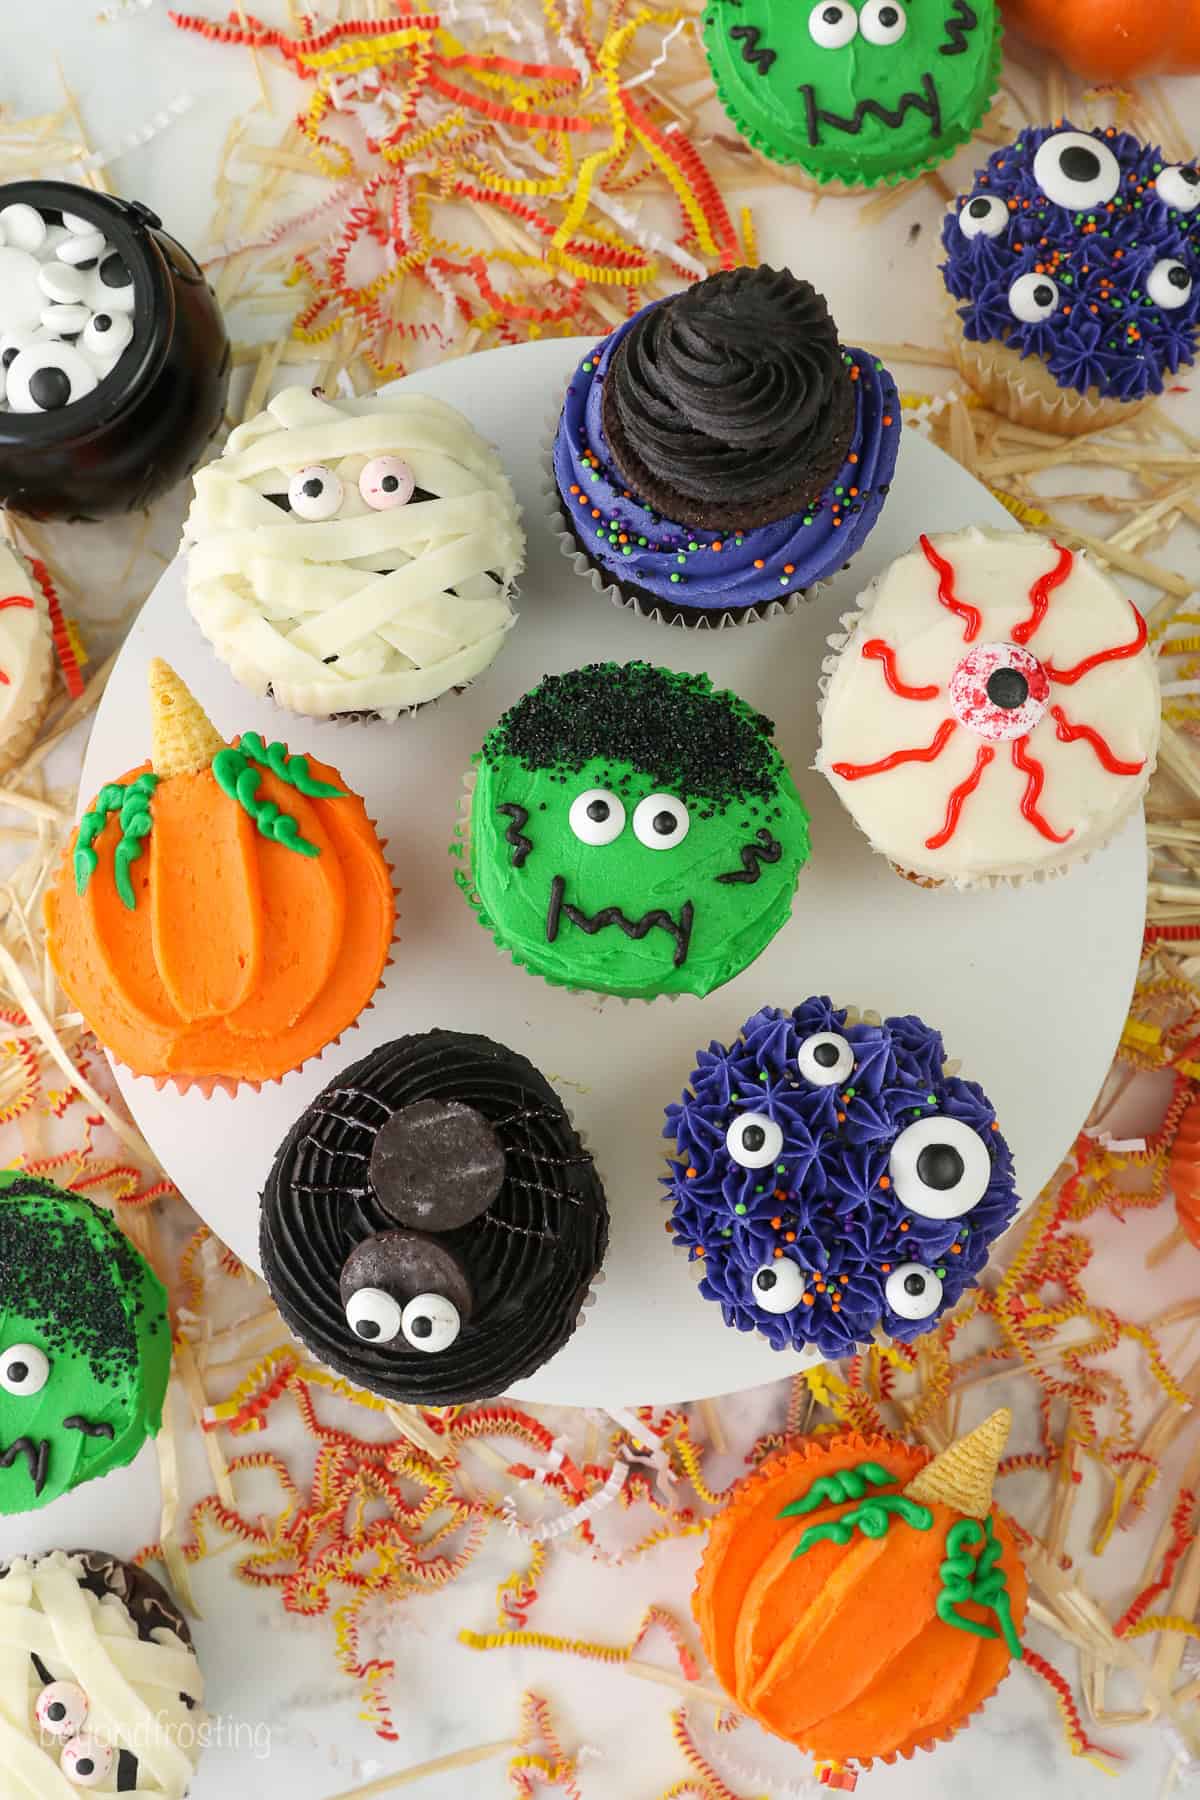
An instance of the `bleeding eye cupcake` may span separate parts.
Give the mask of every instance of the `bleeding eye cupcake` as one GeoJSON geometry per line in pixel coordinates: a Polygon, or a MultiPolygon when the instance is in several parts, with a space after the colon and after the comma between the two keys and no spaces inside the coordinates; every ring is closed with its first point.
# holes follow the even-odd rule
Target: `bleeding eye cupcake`
{"type": "Polygon", "coordinates": [[[345,1071],[304,1112],[281,1147],[262,1196],[261,1243],[264,1275],[287,1324],[323,1362],[359,1386],[399,1402],[444,1405],[499,1394],[549,1361],[573,1333],[605,1254],[609,1224],[604,1194],[592,1161],[553,1088],[525,1058],[481,1036],[437,1030],[388,1043],[345,1071]]]}
{"type": "Polygon", "coordinates": [[[720,1305],[727,1325],[761,1332],[776,1350],[816,1347],[826,1358],[844,1357],[879,1331],[906,1342],[931,1329],[973,1284],[1018,1206],[1011,1155],[987,1098],[977,1085],[948,1072],[941,1035],[913,1015],[884,1019],[840,1009],[823,997],[808,999],[790,1013],[767,1007],[752,1017],[729,1047],[716,1042],[700,1052],[681,1101],[667,1107],[665,1136],[675,1141],[667,1186],[675,1241],[703,1263],[700,1294],[720,1305]]]}
{"type": "Polygon", "coordinates": [[[968,193],[959,196],[943,224],[944,280],[958,317],[950,341],[963,375],[993,408],[1032,428],[1074,435],[1122,422],[1193,360],[1200,315],[1200,171],[1194,163],[1172,164],[1162,151],[1112,127],[1084,132],[1066,122],[1026,131],[1015,143],[994,152],[968,193]]]}
{"type": "Polygon", "coordinates": [[[566,553],[612,600],[669,623],[716,626],[793,608],[804,591],[837,571],[860,550],[880,513],[894,470],[902,427],[897,389],[885,368],[865,352],[842,348],[823,296],[785,271],[759,267],[715,275],[678,295],[645,308],[584,359],[567,391],[553,446],[553,519],[566,553]]]}

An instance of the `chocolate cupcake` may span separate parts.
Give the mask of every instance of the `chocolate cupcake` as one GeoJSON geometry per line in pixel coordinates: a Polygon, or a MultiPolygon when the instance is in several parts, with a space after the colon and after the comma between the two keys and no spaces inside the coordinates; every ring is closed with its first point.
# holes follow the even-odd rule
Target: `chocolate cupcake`
{"type": "Polygon", "coordinates": [[[671,623],[717,625],[778,611],[845,564],[861,547],[879,515],[894,470],[900,435],[900,402],[888,371],[867,353],[842,347],[823,296],[787,272],[761,267],[724,272],[644,309],[583,360],[566,396],[553,447],[554,518],[565,531],[563,547],[611,598],[671,623]]]}
{"type": "Polygon", "coordinates": [[[437,1029],[387,1043],[351,1067],[321,1093],[296,1123],[277,1155],[262,1198],[261,1251],[266,1280],[288,1326],[322,1361],[355,1384],[397,1402],[451,1405],[501,1393],[549,1360],[572,1334],[607,1247],[608,1217],[603,1187],[558,1095],[528,1060],[482,1036],[437,1029]]]}

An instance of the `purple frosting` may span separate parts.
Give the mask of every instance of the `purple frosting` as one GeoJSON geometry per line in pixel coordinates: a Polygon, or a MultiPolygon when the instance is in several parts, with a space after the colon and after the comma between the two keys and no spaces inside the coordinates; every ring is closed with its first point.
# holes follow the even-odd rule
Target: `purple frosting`
{"type": "Polygon", "coordinates": [[[1046,141],[1079,128],[1067,123],[1026,131],[1014,144],[993,153],[968,194],[959,195],[943,224],[944,278],[970,341],[1000,341],[1023,356],[1041,358],[1061,388],[1082,392],[1095,387],[1103,397],[1134,401],[1162,392],[1165,378],[1193,362],[1200,311],[1200,205],[1191,210],[1191,190],[1200,198],[1194,164],[1171,165],[1158,147],[1147,147],[1129,133],[1104,130],[1079,134],[1096,140],[1116,157],[1121,174],[1113,199],[1077,209],[1070,204],[1071,178],[1057,171],[1050,183],[1061,197],[1048,198],[1032,171],[1037,152],[1046,141]],[[1045,320],[1021,321],[1011,309],[1010,289],[1024,275],[1050,276],[1058,290],[1056,307],[1045,320]],[[1000,235],[966,235],[962,222],[971,204],[992,197],[1003,203],[1009,218],[1000,235]],[[1153,274],[1158,285],[1170,263],[1182,264],[1191,280],[1190,290],[1166,289],[1183,303],[1164,308],[1147,291],[1153,274]],[[1156,184],[1166,170],[1168,194],[1187,196],[1188,206],[1169,205],[1156,184]]]}
{"type": "Polygon", "coordinates": [[[848,363],[858,370],[856,423],[847,458],[835,480],[806,509],[765,526],[726,533],[671,523],[629,492],[610,457],[601,421],[602,384],[617,345],[635,321],[629,320],[584,358],[569,387],[554,444],[554,472],[564,511],[588,555],[607,574],[638,596],[704,611],[735,610],[782,599],[833,574],[859,551],[878,517],[894,472],[902,426],[899,398],[894,381],[883,365],[859,349],[843,349],[848,363]]]}
{"type": "Polygon", "coordinates": [[[767,1007],[748,1020],[735,1044],[702,1050],[682,1100],[667,1107],[664,1136],[676,1140],[669,1188],[674,1241],[705,1261],[700,1293],[721,1305],[726,1324],[763,1333],[775,1349],[816,1347],[827,1357],[838,1358],[871,1341],[877,1325],[903,1342],[929,1331],[976,1281],[993,1243],[1013,1218],[1017,1204],[1011,1152],[997,1128],[993,1109],[977,1084],[945,1075],[942,1037],[915,1016],[889,1018],[881,1025],[853,1024],[824,997],[814,997],[790,1012],[767,1007]],[[916,1120],[939,1116],[958,1121],[983,1142],[992,1165],[985,1189],[971,1209],[949,1220],[926,1217],[900,1203],[889,1171],[892,1146],[916,1120]],[[740,1167],[727,1146],[727,1132],[739,1114],[751,1111],[775,1121],[782,1133],[782,1148],[765,1169],[740,1167]],[[908,1263],[922,1265],[942,1282],[940,1302],[918,1320],[899,1316],[886,1297],[889,1276],[908,1263]],[[798,1059],[807,1039],[828,1032],[848,1042],[854,1068],[833,1085],[818,1085],[803,1074],[798,1059]],[[799,1266],[809,1304],[798,1299],[790,1311],[772,1312],[762,1307],[751,1286],[757,1273],[787,1260],[799,1266]]]}

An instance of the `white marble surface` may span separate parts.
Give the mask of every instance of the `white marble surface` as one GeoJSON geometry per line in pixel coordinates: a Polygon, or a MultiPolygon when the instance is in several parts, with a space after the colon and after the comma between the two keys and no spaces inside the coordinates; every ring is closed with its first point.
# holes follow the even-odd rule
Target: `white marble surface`
{"type": "MultiPolygon", "coordinates": [[[[470,1653],[454,1641],[459,1626],[494,1629],[494,1584],[519,1560],[520,1548],[497,1532],[468,1576],[437,1597],[417,1596],[380,1620],[380,1649],[398,1664],[392,1695],[399,1742],[382,1744],[356,1716],[356,1694],[333,1670],[330,1623],[287,1616],[274,1596],[231,1581],[229,1551],[195,1569],[199,1647],[226,1738],[238,1726],[241,1749],[212,1748],[193,1790],[194,1800],[329,1800],[371,1777],[512,1733],[522,1690],[528,1686],[549,1698],[566,1747],[592,1746],[579,1774],[584,1800],[650,1800],[687,1771],[668,1731],[673,1695],[616,1670],[536,1652],[470,1653]]],[[[107,148],[182,94],[196,103],[165,137],[113,165],[118,188],[158,208],[181,239],[203,252],[215,153],[232,116],[253,102],[256,90],[248,59],[183,38],[167,22],[165,0],[109,25],[96,22],[97,0],[10,1],[6,9],[0,101],[17,112],[41,112],[60,103],[51,53],[56,52],[85,112],[92,143],[107,148]]],[[[1054,1711],[1041,1684],[1017,1670],[967,1736],[912,1765],[868,1774],[858,1788],[869,1800],[1050,1800],[1095,1794],[1117,1800],[1156,1800],[1164,1789],[1172,1752],[1163,1730],[1095,1728],[1093,1735],[1129,1758],[1112,1780],[1067,1757],[1054,1711]]],[[[928,192],[907,199],[870,237],[854,229],[854,209],[776,189],[754,196],[762,256],[818,276],[846,338],[930,339],[940,286],[933,269],[938,205],[928,192]]],[[[696,1556],[694,1539],[658,1549],[640,1563],[614,1570],[556,1550],[531,1622],[539,1629],[619,1643],[628,1640],[648,1602],[659,1601],[684,1615],[696,1556]]],[[[127,1554],[157,1534],[159,1489],[152,1451],[133,1468],[25,1519],[0,1521],[0,1554],[88,1539],[127,1554]]],[[[1149,1282],[1140,1272],[1142,1251],[1166,1229],[1163,1213],[1093,1226],[1100,1248],[1090,1291],[1143,1317],[1194,1291],[1194,1262],[1180,1252],[1149,1282]]],[[[780,1799],[805,1788],[807,1763],[747,1729],[716,1742],[697,1706],[697,1730],[736,1793],[780,1799]]],[[[1123,1605],[1138,1585],[1146,1538],[1118,1541],[1099,1562],[1076,1545],[1081,1573],[1099,1595],[1123,1605]]],[[[499,1800],[509,1792],[503,1759],[422,1784],[422,1800],[499,1800]]],[[[726,1406],[729,1428],[747,1436],[780,1414],[780,1388],[726,1406]]],[[[87,568],[95,539],[77,531],[57,535],[54,549],[67,567],[87,568]]],[[[186,1492],[199,1496],[209,1484],[195,1439],[185,1445],[186,1492]]],[[[281,123],[301,90],[273,69],[268,78],[281,123]]],[[[1084,1463],[1081,1517],[1094,1517],[1102,1495],[1096,1473],[1084,1463]]],[[[1071,1654],[1035,1627],[1030,1640],[1072,1674],[1071,1654]]],[[[1018,1507],[1044,1492],[1030,1476],[1005,1494],[1018,1507]]],[[[1136,1387],[1140,1419],[1153,1417],[1159,1401],[1143,1382],[1136,1387]]],[[[1196,83],[1175,91],[1180,116],[1195,115],[1196,83]]],[[[1200,576],[1191,551],[1173,544],[1165,556],[1200,576]]],[[[167,551],[177,508],[167,507],[156,534],[167,551]]],[[[1053,1070],[1037,1072],[1044,1104],[1053,1104],[1053,1070]]],[[[1174,404],[1200,429],[1195,393],[1174,404]]],[[[666,1662],[663,1643],[652,1639],[646,1658],[666,1662]]],[[[262,0],[254,11],[275,18],[283,8],[262,0]]],[[[978,1408],[1004,1395],[992,1387],[976,1398],[978,1408]]],[[[600,1521],[598,1536],[610,1543],[610,1522],[600,1521]]]]}

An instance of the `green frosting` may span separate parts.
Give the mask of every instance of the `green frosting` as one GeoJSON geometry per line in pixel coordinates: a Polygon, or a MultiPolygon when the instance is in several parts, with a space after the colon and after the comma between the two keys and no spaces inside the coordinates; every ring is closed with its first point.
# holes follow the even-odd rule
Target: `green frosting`
{"type": "Polygon", "coordinates": [[[707,994],[748,966],[789,918],[797,876],[809,853],[808,814],[771,737],[772,723],[703,676],[677,674],[641,664],[602,664],[547,679],[498,723],[479,754],[469,830],[469,864],[456,877],[501,949],[553,984],[646,999],[665,993],[707,994]],[[624,823],[605,842],[586,842],[587,820],[572,821],[572,804],[593,789],[609,796],[624,813],[624,823]]]}
{"type": "Polygon", "coordinates": [[[1002,1635],[1013,1659],[1022,1659],[1023,1651],[1012,1616],[1006,1575],[1001,1562],[1003,1552],[989,1517],[985,1522],[963,1517],[949,1531],[946,1542],[947,1555],[940,1568],[942,1586],[936,1604],[937,1614],[947,1625],[992,1640],[1002,1635]],[[960,1614],[957,1609],[966,1602],[994,1612],[1000,1631],[960,1614]],[[971,1553],[975,1545],[982,1546],[977,1557],[971,1553]]]}
{"type": "Polygon", "coordinates": [[[924,1531],[930,1529],[933,1523],[933,1514],[930,1509],[902,1494],[890,1495],[874,1495],[862,1501],[860,1505],[835,1520],[811,1526],[804,1532],[793,1554],[793,1561],[819,1542],[830,1541],[840,1546],[847,1544],[857,1531],[867,1538],[880,1539],[887,1534],[894,1519],[898,1518],[914,1529],[924,1531]]]}
{"type": "Polygon", "coordinates": [[[43,1506],[83,1483],[129,1463],[159,1426],[172,1359],[166,1292],[155,1274],[107,1213],[83,1197],[15,1169],[0,1172],[0,1514],[13,1514],[43,1506]]]}
{"type": "Polygon", "coordinates": [[[906,179],[941,162],[975,133],[997,89],[1002,28],[993,0],[785,0],[711,0],[704,17],[704,40],[718,95],[737,127],[764,155],[779,162],[798,163],[816,180],[866,186],[906,179]]]}
{"type": "Polygon", "coordinates": [[[118,812],[122,835],[114,850],[114,880],[120,899],[129,910],[135,909],[136,900],[129,868],[143,853],[143,842],[152,828],[150,801],[160,779],[154,772],[146,772],[128,784],[112,783],[102,788],[92,808],[81,817],[73,860],[77,893],[83,896],[98,865],[98,855],[93,846],[113,812],[118,812]]]}
{"type": "Polygon", "coordinates": [[[237,747],[226,747],[217,752],[212,762],[212,773],[223,791],[238,802],[254,821],[261,835],[303,855],[313,857],[319,855],[319,847],[303,837],[298,822],[274,803],[257,797],[264,769],[268,769],[280,780],[307,797],[316,798],[344,797],[343,790],[309,776],[307,760],[303,755],[288,756],[284,743],[276,742],[266,746],[258,733],[243,734],[237,747]]]}
{"type": "Polygon", "coordinates": [[[891,1486],[896,1478],[881,1465],[871,1462],[864,1462],[852,1467],[818,1479],[800,1498],[780,1511],[779,1518],[807,1515],[823,1504],[840,1504],[848,1501],[861,1499],[869,1486],[891,1486]]]}

